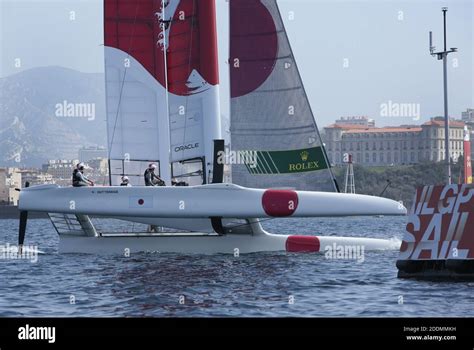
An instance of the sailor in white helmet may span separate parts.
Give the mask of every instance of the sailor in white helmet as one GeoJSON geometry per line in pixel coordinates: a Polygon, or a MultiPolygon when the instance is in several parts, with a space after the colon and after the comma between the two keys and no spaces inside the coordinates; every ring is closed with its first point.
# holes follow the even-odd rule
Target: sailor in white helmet
{"type": "MultiPolygon", "coordinates": [[[[155,174],[156,164],[152,163],[150,163],[144,174],[145,184],[147,186],[164,186],[166,185],[164,181],[158,176],[155,174]]],[[[162,232],[163,228],[156,225],[149,225],[147,231],[147,232],[151,233],[152,232],[162,232]]]]}
{"type": "Polygon", "coordinates": [[[72,177],[72,183],[73,187],[77,187],[94,186],[94,185],[93,181],[89,180],[84,174],[84,169],[85,167],[83,162],[77,164],[76,169],[74,169],[72,177]]]}
{"type": "Polygon", "coordinates": [[[165,186],[165,183],[159,176],[155,174],[156,164],[152,163],[150,163],[144,174],[145,185],[148,186],[165,186]]]}
{"type": "Polygon", "coordinates": [[[122,179],[122,182],[121,182],[120,186],[131,187],[131,186],[128,176],[124,176],[120,179],[122,179]]]}

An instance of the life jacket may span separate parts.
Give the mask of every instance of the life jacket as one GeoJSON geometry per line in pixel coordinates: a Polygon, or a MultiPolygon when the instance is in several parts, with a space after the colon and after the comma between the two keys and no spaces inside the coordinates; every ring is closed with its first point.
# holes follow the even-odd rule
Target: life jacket
{"type": "Polygon", "coordinates": [[[153,176],[150,170],[148,169],[146,169],[144,173],[144,178],[146,187],[147,186],[153,186],[153,176]]]}
{"type": "Polygon", "coordinates": [[[146,169],[144,173],[145,185],[148,186],[156,186],[154,185],[160,186],[164,186],[166,185],[164,181],[155,175],[154,171],[150,170],[151,169],[146,169]],[[155,183],[155,179],[157,180],[155,183]]]}
{"type": "Polygon", "coordinates": [[[77,169],[76,168],[73,172],[72,180],[73,184],[73,186],[77,186],[79,185],[81,181],[81,177],[79,175],[79,170],[77,169]]]}

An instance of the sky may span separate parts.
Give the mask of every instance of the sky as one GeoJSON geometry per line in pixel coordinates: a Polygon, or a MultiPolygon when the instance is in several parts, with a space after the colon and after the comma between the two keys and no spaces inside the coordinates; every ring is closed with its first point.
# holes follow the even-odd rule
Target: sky
{"type": "MultiPolygon", "coordinates": [[[[448,6],[448,47],[457,47],[460,51],[449,56],[448,66],[449,86],[449,110],[451,116],[460,118],[461,112],[474,106],[474,6],[472,0],[451,0],[447,1],[429,0],[278,0],[280,9],[316,120],[320,128],[340,117],[365,115],[375,119],[378,126],[409,124],[418,124],[443,113],[443,86],[442,63],[429,55],[428,31],[433,30],[435,47],[442,49],[442,6],[448,6]],[[388,104],[411,105],[419,107],[421,117],[388,115],[381,112],[388,104]]],[[[0,77],[11,75],[23,70],[45,66],[61,66],[85,72],[103,72],[103,9],[101,0],[0,0],[0,77]]],[[[222,113],[228,115],[229,97],[228,84],[228,4],[226,0],[216,0],[217,6],[222,113]]]]}

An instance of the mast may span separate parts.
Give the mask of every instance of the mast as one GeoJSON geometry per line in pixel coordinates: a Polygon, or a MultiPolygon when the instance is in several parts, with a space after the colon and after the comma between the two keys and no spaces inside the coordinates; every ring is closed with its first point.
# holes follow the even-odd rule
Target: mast
{"type": "Polygon", "coordinates": [[[445,120],[444,124],[445,136],[445,159],[447,171],[447,184],[451,184],[452,182],[450,147],[449,123],[448,106],[448,98],[447,63],[447,58],[449,53],[457,52],[457,48],[452,48],[449,50],[447,50],[447,42],[446,13],[448,10],[447,6],[442,8],[443,15],[443,19],[444,45],[443,44],[444,50],[439,52],[434,52],[435,48],[432,44],[432,31],[429,36],[430,40],[430,53],[433,57],[437,56],[438,60],[443,60],[443,76],[444,98],[444,116],[445,120]]]}
{"type": "MultiPolygon", "coordinates": [[[[164,77],[165,98],[166,110],[166,118],[159,118],[160,126],[158,130],[159,132],[158,138],[163,141],[160,150],[160,176],[167,184],[171,185],[171,175],[170,152],[170,119],[169,96],[168,69],[167,55],[168,45],[166,33],[165,34],[167,24],[171,25],[172,18],[166,19],[166,11],[167,2],[166,0],[162,0],[162,19],[160,25],[161,29],[161,33],[163,36],[163,55],[164,77]]],[[[156,41],[158,43],[158,37],[156,41]]]]}
{"type": "Polygon", "coordinates": [[[217,81],[215,88],[208,90],[209,94],[203,99],[203,121],[204,157],[205,165],[204,169],[205,183],[213,183],[214,155],[215,140],[222,140],[219,88],[218,52],[217,33],[216,7],[215,0],[193,0],[199,3],[198,12],[198,19],[200,27],[199,37],[200,43],[200,58],[201,62],[208,62],[201,66],[203,76],[215,76],[217,81]],[[212,176],[208,175],[212,172],[212,176]]]}

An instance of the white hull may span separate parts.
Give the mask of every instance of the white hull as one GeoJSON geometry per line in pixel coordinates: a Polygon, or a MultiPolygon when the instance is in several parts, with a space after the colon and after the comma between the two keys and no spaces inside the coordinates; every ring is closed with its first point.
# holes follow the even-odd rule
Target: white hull
{"type": "Polygon", "coordinates": [[[50,185],[33,187],[22,190],[20,194],[20,210],[57,213],[69,221],[71,216],[80,230],[70,229],[70,233],[62,234],[56,225],[60,238],[59,252],[66,253],[124,254],[145,251],[207,254],[223,253],[235,254],[270,251],[308,252],[324,252],[327,246],[360,247],[365,251],[374,250],[399,249],[399,244],[387,240],[363,238],[325,237],[270,234],[264,231],[256,218],[269,217],[300,217],[384,214],[391,215],[403,215],[407,210],[397,202],[388,199],[361,195],[283,190],[250,189],[230,184],[220,184],[190,187],[102,187],[62,188],[50,185]],[[90,215],[118,219],[150,225],[164,226],[176,229],[187,229],[188,233],[132,234],[107,234],[96,229],[90,219],[90,215]],[[227,226],[226,222],[234,218],[245,219],[247,223],[227,226]]]}
{"type": "Polygon", "coordinates": [[[53,185],[38,186],[25,189],[20,192],[19,209],[25,211],[39,211],[53,213],[94,215],[113,217],[156,218],[208,218],[212,217],[231,218],[296,217],[348,216],[361,215],[406,215],[406,208],[398,202],[389,199],[365,195],[319,192],[246,188],[231,184],[218,184],[188,187],[85,187],[79,188],[67,187],[63,188],[53,185]]]}
{"type": "Polygon", "coordinates": [[[215,235],[169,236],[110,236],[106,237],[60,236],[59,253],[117,254],[124,255],[140,252],[148,252],[196,254],[244,254],[248,253],[278,251],[324,253],[327,246],[344,246],[344,248],[363,247],[364,251],[379,250],[396,250],[400,249],[400,243],[388,240],[365,238],[306,236],[302,240],[310,239],[320,244],[316,245],[308,245],[303,242],[298,243],[298,237],[304,236],[291,236],[265,233],[254,235],[231,234],[220,236],[215,235]],[[288,239],[293,240],[291,244],[288,239]]]}

